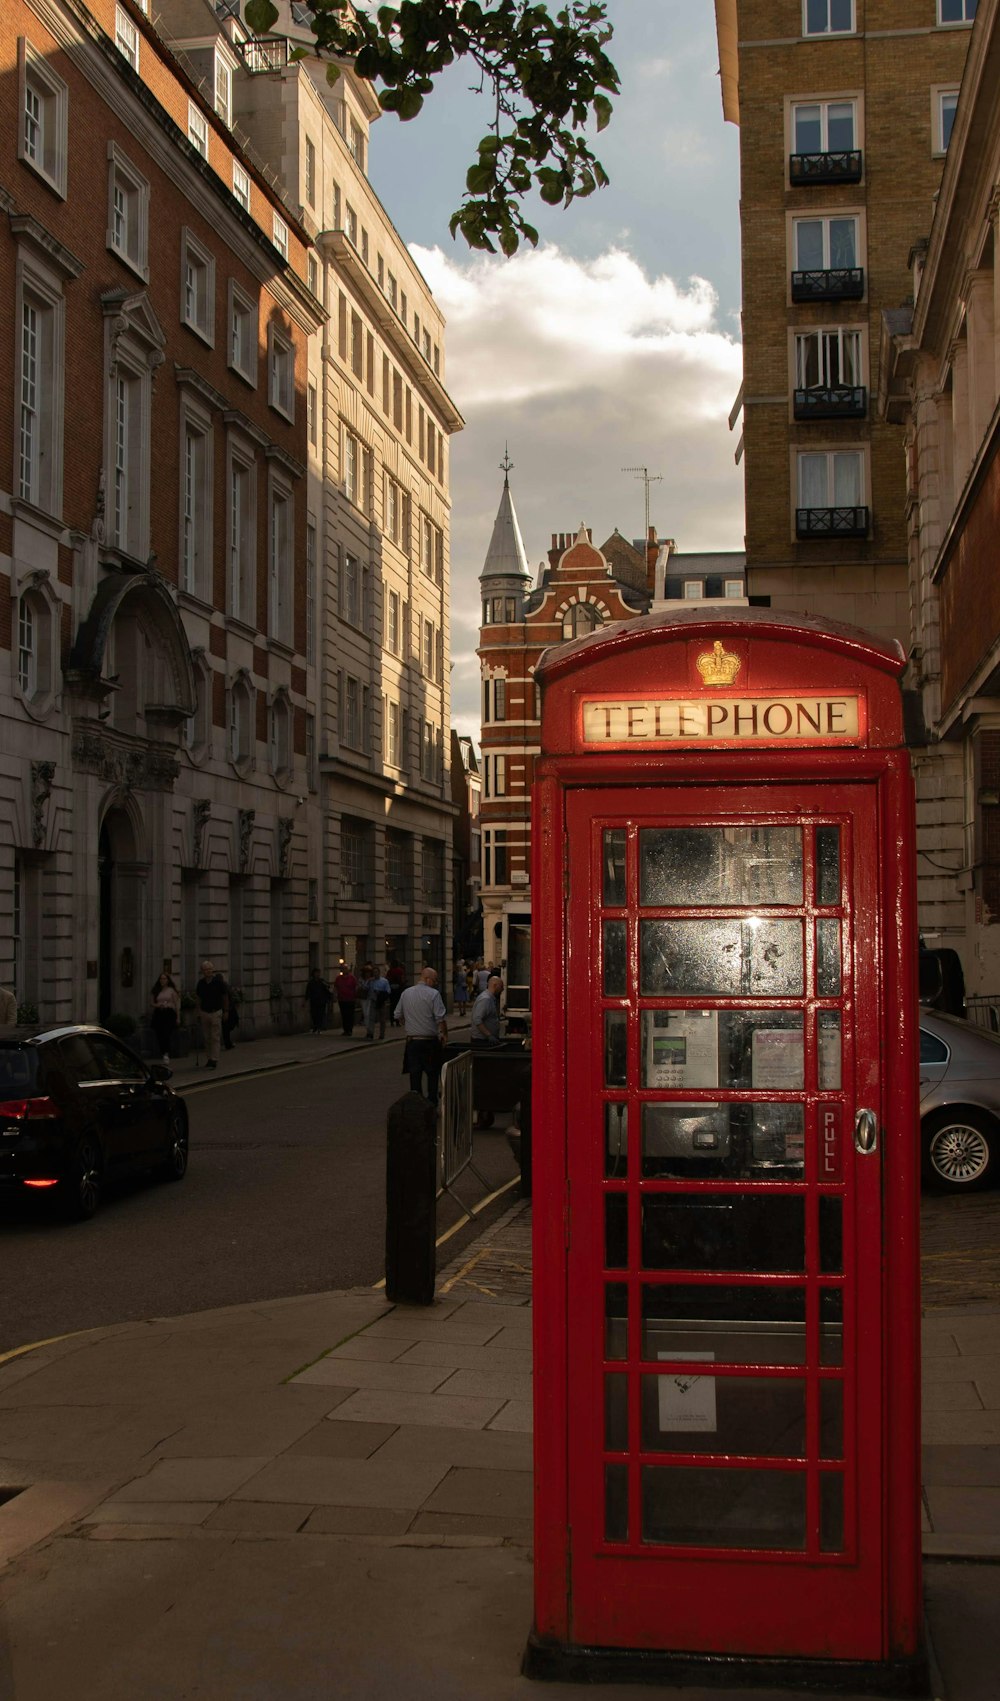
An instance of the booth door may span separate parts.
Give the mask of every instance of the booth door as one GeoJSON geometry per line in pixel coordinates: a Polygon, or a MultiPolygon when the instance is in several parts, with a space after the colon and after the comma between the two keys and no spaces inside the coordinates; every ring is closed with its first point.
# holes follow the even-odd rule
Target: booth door
{"type": "Polygon", "coordinates": [[[591,792],[568,797],[569,929],[567,1024],[569,1499],[572,1641],[577,1644],[872,1660],[883,1656],[881,1452],[878,843],[875,787],[859,786],[591,792]]]}

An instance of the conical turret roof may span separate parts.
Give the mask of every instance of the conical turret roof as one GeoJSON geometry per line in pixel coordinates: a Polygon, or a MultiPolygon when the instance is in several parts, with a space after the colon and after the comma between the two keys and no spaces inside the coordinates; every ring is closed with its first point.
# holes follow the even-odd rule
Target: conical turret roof
{"type": "Polygon", "coordinates": [[[530,580],[531,576],[508,479],[505,475],[503,490],[480,581],[515,578],[530,580]]]}

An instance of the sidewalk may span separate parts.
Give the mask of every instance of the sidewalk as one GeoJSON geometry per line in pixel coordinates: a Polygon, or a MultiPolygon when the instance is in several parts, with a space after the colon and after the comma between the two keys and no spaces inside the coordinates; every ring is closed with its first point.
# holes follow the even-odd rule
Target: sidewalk
{"type": "MultiPolygon", "coordinates": [[[[384,1041],[366,1039],[364,1024],[360,1023],[348,1039],[339,1028],[328,1029],[316,1036],[305,1030],[288,1035],[268,1036],[244,1042],[237,1037],[231,1051],[222,1050],[217,1070],[206,1070],[204,1050],[171,1060],[172,1084],[182,1091],[194,1083],[221,1080],[227,1077],[273,1070],[298,1064],[317,1062],[348,1053],[371,1049],[395,1041],[403,1043],[405,1036],[402,1028],[387,1027],[384,1041]]],[[[469,1031],[469,1019],[448,1014],[449,1036],[463,1037],[469,1031]]]]}
{"type": "MultiPolygon", "coordinates": [[[[392,1306],[372,1290],[311,1296],[98,1330],[9,1358],[0,1368],[0,1492],[22,1489],[0,1512],[0,1701],[43,1701],[72,1692],[75,1701],[172,1701],[203,1694],[217,1701],[508,1701],[581,1692],[561,1684],[539,1691],[518,1674],[531,1616],[530,1206],[519,1204],[439,1274],[437,1303],[428,1309],[392,1306]]],[[[925,1395],[927,1604],[932,1634],[952,1701],[985,1701],[996,1696],[1000,1569],[941,1563],[943,1557],[1000,1559],[1000,1310],[971,1307],[933,1312],[926,1325],[925,1395]]],[[[603,1701],[628,1691],[596,1685],[585,1693],[603,1701]]]]}

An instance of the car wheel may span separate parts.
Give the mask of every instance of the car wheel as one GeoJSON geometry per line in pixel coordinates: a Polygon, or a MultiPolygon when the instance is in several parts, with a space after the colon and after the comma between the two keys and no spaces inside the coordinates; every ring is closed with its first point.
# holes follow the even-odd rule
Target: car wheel
{"type": "Polygon", "coordinates": [[[179,1107],[172,1111],[168,1126],[168,1142],[167,1155],[157,1172],[159,1179],[166,1181],[181,1181],[187,1173],[189,1148],[187,1115],[179,1107]]]}
{"type": "Polygon", "coordinates": [[[104,1172],[103,1159],[99,1143],[93,1136],[86,1136],[80,1141],[69,1172],[60,1189],[63,1212],[71,1220],[87,1220],[96,1215],[102,1201],[104,1172]]]}
{"type": "Polygon", "coordinates": [[[997,1147],[997,1130],[987,1117],[976,1111],[942,1113],[924,1122],[924,1176],[929,1185],[941,1191],[965,1192],[983,1189],[992,1178],[997,1147]]]}

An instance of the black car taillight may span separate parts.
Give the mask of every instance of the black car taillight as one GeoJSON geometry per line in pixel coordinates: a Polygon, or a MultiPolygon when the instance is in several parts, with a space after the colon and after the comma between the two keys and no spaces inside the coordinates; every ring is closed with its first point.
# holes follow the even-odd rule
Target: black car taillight
{"type": "Polygon", "coordinates": [[[29,1098],[0,1101],[0,1121],[17,1121],[58,1119],[61,1113],[54,1100],[47,1096],[38,1096],[29,1098]]]}

